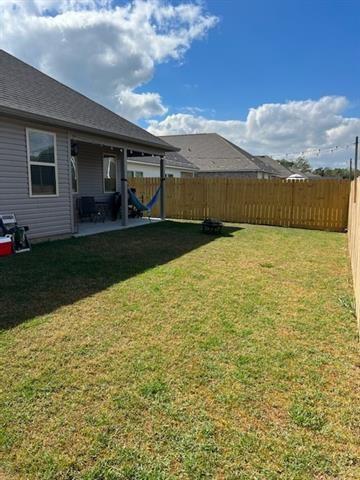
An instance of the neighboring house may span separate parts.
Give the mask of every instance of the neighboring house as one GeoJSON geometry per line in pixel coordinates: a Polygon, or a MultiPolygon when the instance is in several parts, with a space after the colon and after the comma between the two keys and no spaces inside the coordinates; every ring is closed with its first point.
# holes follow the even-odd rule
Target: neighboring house
{"type": "Polygon", "coordinates": [[[29,225],[32,238],[46,238],[69,235],[75,231],[77,219],[76,210],[76,197],[81,196],[93,196],[99,201],[107,202],[116,190],[122,192],[122,224],[127,223],[127,183],[126,178],[128,152],[135,151],[150,155],[162,156],[167,152],[177,149],[97,103],[5,52],[0,49],[0,213],[15,213],[20,224],[29,225]]]}
{"type": "Polygon", "coordinates": [[[256,178],[260,179],[279,178],[286,178],[290,173],[288,170],[285,174],[283,167],[274,160],[266,156],[255,156],[215,133],[207,133],[203,134],[173,135],[159,137],[163,140],[181,149],[180,152],[187,160],[195,165],[199,170],[195,175],[205,177],[211,176],[256,178]]]}
{"type": "Polygon", "coordinates": [[[265,169],[266,168],[272,172],[274,177],[283,178],[287,178],[292,172],[287,168],[281,164],[281,163],[267,155],[263,155],[261,156],[256,156],[254,157],[255,161],[260,167],[261,163],[265,169]]]}
{"type": "Polygon", "coordinates": [[[287,179],[292,180],[297,180],[295,179],[302,180],[322,180],[327,178],[329,177],[324,177],[313,173],[311,172],[306,172],[306,173],[292,167],[289,169],[290,173],[287,179]]]}
{"type": "MultiPolygon", "coordinates": [[[[148,156],[146,155],[138,156],[139,152],[129,152],[128,157],[128,178],[139,177],[160,177],[160,172],[159,168],[160,162],[160,157],[156,156],[148,156]]],[[[177,178],[184,177],[193,177],[198,170],[198,168],[191,163],[183,156],[177,152],[167,152],[164,157],[165,161],[165,176],[169,178],[173,177],[177,178]]]]}
{"type": "Polygon", "coordinates": [[[297,173],[293,173],[287,177],[287,180],[299,180],[303,181],[308,179],[304,176],[304,174],[297,173]]]}

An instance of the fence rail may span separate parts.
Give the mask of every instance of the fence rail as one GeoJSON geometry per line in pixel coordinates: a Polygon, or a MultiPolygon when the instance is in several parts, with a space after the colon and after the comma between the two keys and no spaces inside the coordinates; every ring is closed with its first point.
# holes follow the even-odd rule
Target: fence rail
{"type": "Polygon", "coordinates": [[[351,188],[349,206],[349,221],[348,232],[349,250],[351,262],[355,295],[357,316],[360,328],[360,177],[357,181],[357,187],[354,180],[352,183],[351,188]]]}
{"type": "MultiPolygon", "coordinates": [[[[166,199],[166,216],[170,218],[197,220],[207,217],[215,217],[224,221],[326,230],[333,231],[345,231],[348,220],[350,182],[346,180],[313,180],[305,181],[265,180],[226,178],[219,178],[176,178],[166,179],[165,185],[166,199]]],[[[138,196],[143,197],[144,201],[148,201],[159,185],[159,178],[138,178],[130,180],[130,186],[135,187],[138,196]]],[[[157,205],[153,212],[154,217],[159,215],[159,208],[157,205]]]]}

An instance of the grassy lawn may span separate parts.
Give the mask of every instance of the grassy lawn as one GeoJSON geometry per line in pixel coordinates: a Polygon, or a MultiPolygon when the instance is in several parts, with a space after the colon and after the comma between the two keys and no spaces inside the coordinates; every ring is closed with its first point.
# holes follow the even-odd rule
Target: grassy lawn
{"type": "Polygon", "coordinates": [[[97,480],[134,479],[198,479],[205,478],[250,480],[269,479],[360,479],[358,395],[359,391],[356,322],[353,312],[346,236],[342,234],[271,227],[251,226],[229,228],[221,238],[201,234],[198,224],[170,222],[85,238],[35,245],[33,252],[0,261],[0,321],[3,328],[0,338],[1,395],[0,479],[97,480]]]}

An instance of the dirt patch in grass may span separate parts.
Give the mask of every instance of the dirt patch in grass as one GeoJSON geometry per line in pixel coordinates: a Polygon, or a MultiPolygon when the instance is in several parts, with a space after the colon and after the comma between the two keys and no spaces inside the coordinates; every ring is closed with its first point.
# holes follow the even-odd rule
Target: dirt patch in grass
{"type": "Polygon", "coordinates": [[[197,223],[168,222],[143,228],[35,246],[32,253],[0,262],[1,321],[4,328],[1,337],[1,464],[6,479],[43,479],[84,480],[202,478],[253,479],[356,479],[360,477],[357,340],[345,236],[341,234],[258,226],[231,227],[220,237],[203,236],[197,223]]]}

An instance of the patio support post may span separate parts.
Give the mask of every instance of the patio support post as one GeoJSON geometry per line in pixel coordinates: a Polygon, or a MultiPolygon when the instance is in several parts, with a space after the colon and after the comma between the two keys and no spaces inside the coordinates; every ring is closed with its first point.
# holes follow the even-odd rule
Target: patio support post
{"type": "Polygon", "coordinates": [[[76,233],[78,226],[78,224],[75,217],[74,202],[74,198],[72,187],[71,164],[71,147],[71,137],[69,133],[68,133],[67,137],[68,143],[68,157],[69,179],[69,187],[70,209],[70,213],[71,229],[71,233],[76,233]]]}
{"type": "Polygon", "coordinates": [[[127,169],[127,151],[124,147],[123,152],[120,158],[120,162],[121,190],[121,222],[122,226],[128,226],[128,192],[127,169]]]}
{"type": "Polygon", "coordinates": [[[160,218],[164,221],[166,217],[165,212],[165,161],[164,157],[160,157],[160,184],[161,188],[160,193],[160,218]]]}

